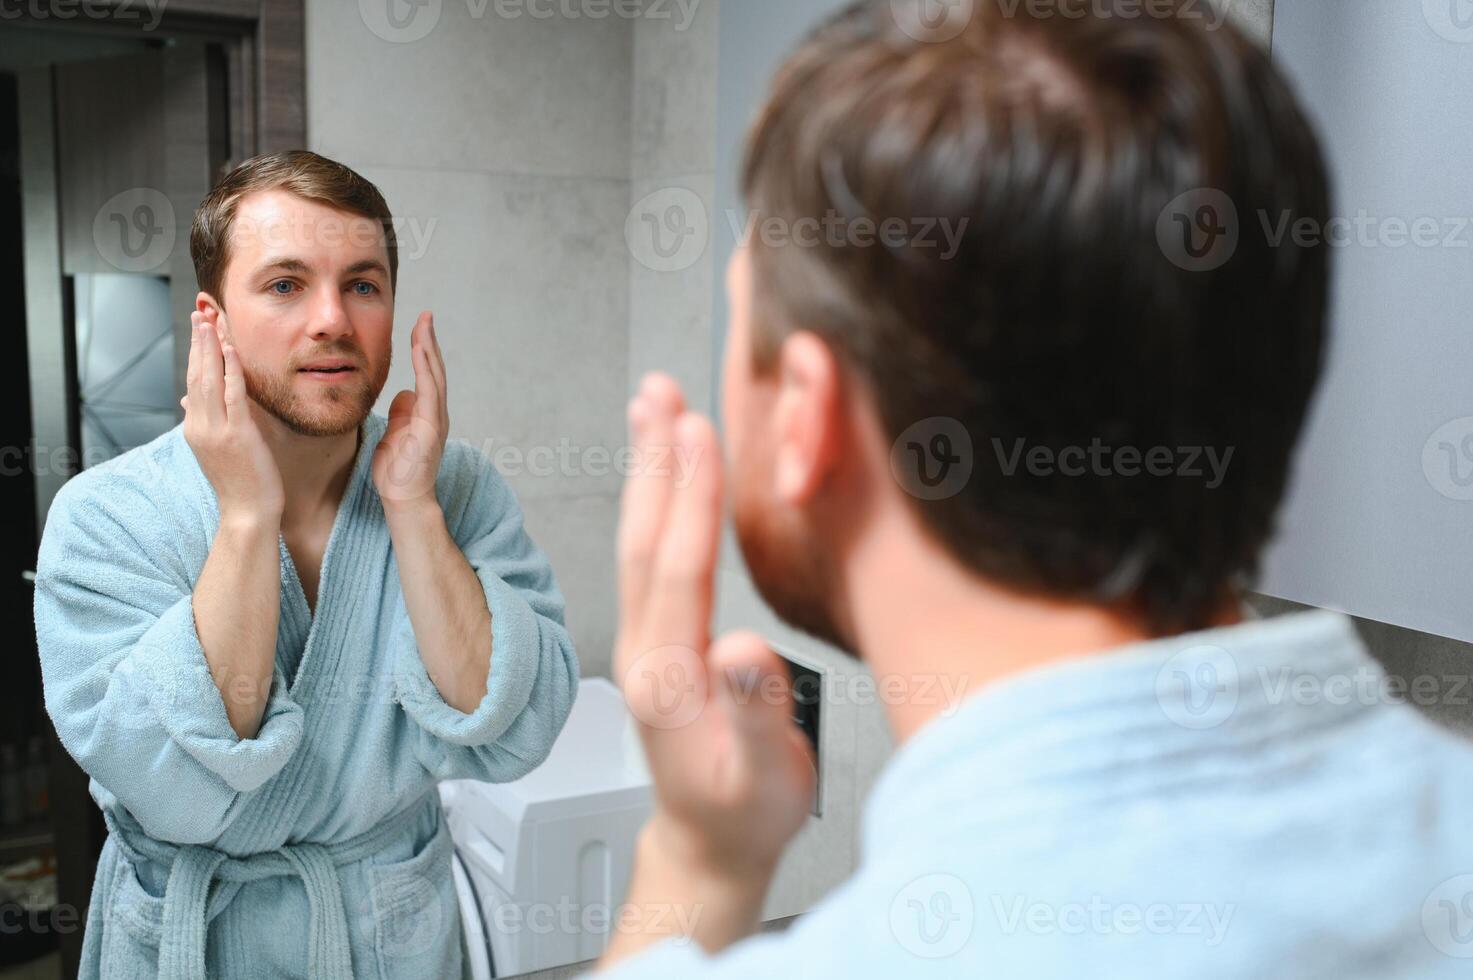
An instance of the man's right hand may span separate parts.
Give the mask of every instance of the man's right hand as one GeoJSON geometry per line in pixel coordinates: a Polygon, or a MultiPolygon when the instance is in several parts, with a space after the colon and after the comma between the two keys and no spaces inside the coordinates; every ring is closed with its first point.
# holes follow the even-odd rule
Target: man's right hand
{"type": "Polygon", "coordinates": [[[222,311],[210,315],[197,311],[191,314],[192,336],[187,375],[187,393],[182,402],[186,411],[183,433],[217,495],[222,524],[239,521],[255,524],[279,524],[285,501],[283,482],[276,463],[252,416],[241,363],[222,311]]]}

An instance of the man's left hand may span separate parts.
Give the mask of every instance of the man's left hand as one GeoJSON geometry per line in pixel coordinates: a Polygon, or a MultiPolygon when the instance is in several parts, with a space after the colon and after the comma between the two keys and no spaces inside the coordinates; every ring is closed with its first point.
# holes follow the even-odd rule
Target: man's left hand
{"type": "Polygon", "coordinates": [[[434,330],[433,314],[427,311],[421,314],[411,334],[412,357],[415,375],[415,389],[400,391],[391,403],[387,428],[372,462],[372,477],[387,511],[422,503],[436,503],[435,484],[449,429],[444,362],[434,330]]]}
{"type": "Polygon", "coordinates": [[[631,426],[640,465],[625,485],[619,533],[620,620],[613,666],[644,746],[654,784],[656,809],[641,835],[625,920],[603,959],[605,967],[665,935],[661,910],[684,908],[692,912],[692,936],[708,951],[716,951],[756,929],[763,897],[784,847],[806,822],[816,783],[808,741],[793,721],[789,679],[781,659],[753,632],[734,632],[712,642],[713,585],[723,519],[720,447],[710,420],[688,411],[673,379],[656,374],[646,379],[630,406],[631,426]],[[691,469],[682,474],[671,461],[673,447],[691,469]]]}

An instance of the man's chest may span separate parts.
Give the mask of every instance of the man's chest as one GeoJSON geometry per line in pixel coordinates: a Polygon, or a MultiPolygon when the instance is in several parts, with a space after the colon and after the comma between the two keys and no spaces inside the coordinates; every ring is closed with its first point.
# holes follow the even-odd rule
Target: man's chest
{"type": "Polygon", "coordinates": [[[323,564],[331,529],[330,525],[321,529],[311,528],[283,532],[283,538],[309,608],[315,613],[323,564]]]}

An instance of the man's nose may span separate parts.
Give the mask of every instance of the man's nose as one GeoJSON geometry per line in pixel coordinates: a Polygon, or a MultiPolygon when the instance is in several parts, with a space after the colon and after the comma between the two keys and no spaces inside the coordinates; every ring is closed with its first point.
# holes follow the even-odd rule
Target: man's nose
{"type": "Polygon", "coordinates": [[[352,333],[352,325],[340,298],[335,291],[324,291],[313,305],[311,321],[309,325],[309,332],[314,339],[333,339],[352,333]]]}

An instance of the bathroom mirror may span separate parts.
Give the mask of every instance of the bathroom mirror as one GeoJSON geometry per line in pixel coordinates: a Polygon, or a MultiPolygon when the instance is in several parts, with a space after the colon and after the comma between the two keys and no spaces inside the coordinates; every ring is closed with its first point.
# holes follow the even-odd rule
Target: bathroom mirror
{"type": "MultiPolygon", "coordinates": [[[[488,456],[517,496],[529,535],[551,560],[584,679],[571,716],[545,764],[513,784],[450,782],[440,787],[454,843],[455,908],[426,895],[395,929],[408,950],[459,923],[473,976],[530,975],[597,958],[625,893],[634,838],[650,807],[648,775],[609,672],[615,624],[614,532],[627,459],[624,402],[643,373],[656,367],[676,375],[694,405],[714,408],[724,302],[719,286],[731,239],[724,217],[743,115],[755,104],[754,80],[828,3],[760,14],[778,33],[741,34],[742,18],[713,0],[495,0],[489,3],[387,0],[172,0],[167,4],[98,1],[86,4],[33,4],[0,21],[0,55],[14,214],[4,229],[26,288],[12,292],[12,322],[23,325],[30,431],[15,437],[38,462],[13,478],[40,526],[66,479],[156,437],[178,423],[197,282],[188,247],[192,215],[214,182],[247,157],[300,146],[346,164],[376,184],[392,209],[399,250],[394,363],[377,412],[413,380],[407,336],[419,310],[432,310],[446,360],[450,432],[488,456]],[[722,56],[734,57],[735,74],[717,76],[722,56]],[[717,94],[742,76],[740,99],[717,94]]],[[[26,899],[47,915],[68,907],[83,922],[104,828],[83,774],[49,733],[36,676],[24,678],[25,729],[2,733],[19,778],[42,779],[29,747],[39,737],[51,786],[49,806],[2,830],[0,865],[31,861],[47,884],[26,899]]],[[[42,929],[35,942],[52,945],[57,976],[75,974],[82,930],[42,929]]],[[[35,538],[18,548],[19,568],[34,568],[35,538]]],[[[16,573],[17,608],[29,606],[29,585],[16,573]]]]}

